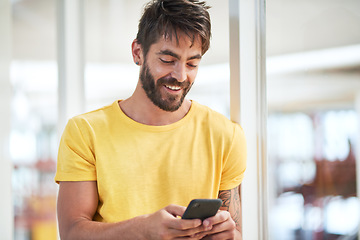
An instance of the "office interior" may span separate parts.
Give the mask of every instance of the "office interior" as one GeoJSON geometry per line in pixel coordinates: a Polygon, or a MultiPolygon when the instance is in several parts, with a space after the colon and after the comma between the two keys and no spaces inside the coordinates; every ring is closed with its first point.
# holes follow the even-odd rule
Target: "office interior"
{"type": "MultiPolygon", "coordinates": [[[[262,159],[256,159],[256,154],[250,154],[249,163],[257,162],[256,169],[249,165],[248,175],[263,173],[260,192],[254,194],[246,189],[242,191],[243,209],[244,233],[248,239],[291,240],[359,240],[360,212],[359,187],[360,129],[360,0],[273,0],[269,1],[231,0],[208,0],[212,21],[213,35],[210,49],[203,58],[196,81],[189,95],[191,99],[206,105],[231,118],[231,68],[233,47],[231,33],[240,32],[240,52],[245,52],[252,42],[241,41],[241,37],[255,33],[248,30],[240,15],[240,29],[233,29],[231,7],[237,4],[243,8],[239,13],[249,12],[250,17],[264,20],[256,41],[263,42],[262,52],[256,50],[251,58],[240,57],[241,64],[263,61],[263,67],[256,71],[266,81],[262,88],[266,90],[260,97],[265,100],[265,115],[251,115],[247,121],[254,122],[261,120],[265,125],[266,144],[261,145],[264,155],[262,159]],[[247,229],[247,221],[251,218],[258,222],[255,235],[247,229]],[[253,209],[245,204],[252,200],[257,203],[253,209]],[[264,12],[251,12],[261,8],[260,3],[264,12]]],[[[0,239],[33,240],[58,239],[56,217],[56,202],[57,186],[53,180],[56,168],[57,148],[61,132],[69,117],[110,104],[117,99],[125,99],[131,95],[138,78],[138,68],[132,61],[130,47],[137,31],[137,25],[145,0],[0,0],[0,63],[1,107],[0,161],[3,166],[0,171],[3,196],[0,201],[1,215],[0,239]],[[83,64],[66,84],[60,81],[64,74],[61,70],[70,68],[73,59],[80,59],[83,64]],[[72,49],[64,49],[64,43],[73,37],[82,44],[72,49]],[[67,9],[64,4],[75,4],[79,5],[67,9]],[[62,51],[66,52],[69,58],[61,57],[62,51]],[[78,26],[72,23],[74,15],[78,26]]],[[[244,183],[256,187],[259,183],[255,183],[245,175],[244,183]]],[[[253,102],[242,102],[240,106],[254,104],[253,102]]],[[[240,82],[256,80],[240,78],[240,82]]],[[[244,125],[244,132],[250,132],[244,125]]]]}

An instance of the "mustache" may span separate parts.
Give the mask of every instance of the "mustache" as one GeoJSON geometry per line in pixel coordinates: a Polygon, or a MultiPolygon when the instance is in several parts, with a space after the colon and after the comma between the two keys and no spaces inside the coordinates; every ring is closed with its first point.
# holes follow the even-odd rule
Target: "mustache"
{"type": "Polygon", "coordinates": [[[170,77],[163,77],[158,79],[157,84],[162,85],[170,85],[179,87],[184,88],[188,87],[190,85],[188,81],[179,82],[176,78],[170,77]]]}

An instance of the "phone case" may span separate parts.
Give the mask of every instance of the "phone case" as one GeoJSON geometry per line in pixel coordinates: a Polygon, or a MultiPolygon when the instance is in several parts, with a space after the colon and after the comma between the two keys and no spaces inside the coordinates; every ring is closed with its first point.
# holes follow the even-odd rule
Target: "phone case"
{"type": "Polygon", "coordinates": [[[209,217],[211,217],[215,215],[219,209],[222,204],[222,200],[220,199],[193,199],[189,204],[185,212],[182,217],[182,219],[199,219],[203,220],[209,217]]]}

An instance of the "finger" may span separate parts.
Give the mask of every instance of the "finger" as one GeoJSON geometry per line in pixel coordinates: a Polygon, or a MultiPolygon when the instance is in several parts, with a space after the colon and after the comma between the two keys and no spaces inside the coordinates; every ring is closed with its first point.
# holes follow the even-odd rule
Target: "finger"
{"type": "Polygon", "coordinates": [[[165,210],[168,212],[174,215],[175,216],[182,216],[184,213],[186,209],[186,207],[172,204],[167,206],[166,205],[165,210]]]}
{"type": "Polygon", "coordinates": [[[212,234],[222,232],[230,229],[231,231],[232,229],[230,224],[227,224],[227,222],[224,222],[222,223],[217,224],[213,226],[212,225],[212,229],[208,231],[205,232],[208,234],[212,234]]]}
{"type": "Polygon", "coordinates": [[[188,237],[177,237],[172,239],[177,240],[199,240],[204,238],[200,238],[195,236],[190,236],[188,237]]]}
{"type": "Polygon", "coordinates": [[[208,218],[203,221],[203,224],[205,228],[211,228],[211,226],[224,222],[230,219],[231,219],[230,213],[226,211],[219,211],[215,216],[208,218]]]}
{"type": "Polygon", "coordinates": [[[223,240],[234,239],[235,235],[235,233],[234,232],[226,231],[227,232],[222,232],[214,234],[208,235],[201,239],[204,240],[223,240]]]}
{"type": "MultiPolygon", "coordinates": [[[[202,232],[203,232],[201,227],[195,227],[197,228],[193,228],[184,230],[174,229],[170,229],[168,230],[170,235],[174,237],[184,237],[194,239],[201,239],[201,237],[199,237],[202,232]]],[[[206,235],[202,235],[202,237],[204,236],[206,235]]]]}
{"type": "MultiPolygon", "coordinates": [[[[200,225],[201,227],[202,221],[199,219],[188,219],[184,220],[184,219],[175,218],[168,222],[168,227],[174,229],[185,230],[199,227],[200,225]]],[[[169,206],[165,207],[165,211],[175,216],[182,216],[186,209],[187,208],[182,206],[176,205],[167,205],[169,206]]]]}
{"type": "Polygon", "coordinates": [[[206,233],[208,235],[215,235],[219,233],[229,232],[230,233],[234,233],[236,228],[236,226],[235,222],[231,219],[228,219],[230,220],[214,225],[210,231],[203,232],[206,233]]]}
{"type": "Polygon", "coordinates": [[[203,238],[209,234],[205,232],[200,232],[192,236],[198,239],[205,239],[203,238]]]}
{"type": "Polygon", "coordinates": [[[194,231],[195,233],[203,230],[202,223],[203,222],[199,219],[175,219],[173,220],[168,222],[168,227],[173,229],[182,230],[180,231],[195,229],[194,231]]]}

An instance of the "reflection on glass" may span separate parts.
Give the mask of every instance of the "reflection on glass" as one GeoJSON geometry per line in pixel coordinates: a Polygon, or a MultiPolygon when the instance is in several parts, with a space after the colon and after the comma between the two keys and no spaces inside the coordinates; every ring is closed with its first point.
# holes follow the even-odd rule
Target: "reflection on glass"
{"type": "Polygon", "coordinates": [[[341,1],[288,1],[276,0],[267,3],[267,47],[268,117],[269,189],[269,223],[270,239],[279,240],[305,239],[303,240],[344,239],[355,240],[358,236],[360,221],[360,203],[356,189],[356,147],[359,143],[359,115],[356,103],[360,93],[360,34],[355,34],[350,26],[360,27],[360,12],[353,9],[360,9],[360,2],[355,0],[341,1]]]}

